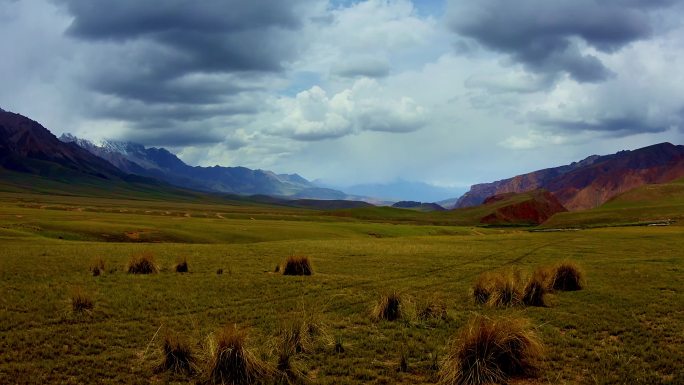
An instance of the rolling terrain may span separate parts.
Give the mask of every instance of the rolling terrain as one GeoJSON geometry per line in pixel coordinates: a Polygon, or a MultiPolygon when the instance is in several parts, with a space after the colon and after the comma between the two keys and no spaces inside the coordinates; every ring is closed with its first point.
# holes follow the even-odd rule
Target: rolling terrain
{"type": "MultiPolygon", "coordinates": [[[[199,355],[206,354],[210,338],[221,326],[234,324],[249,330],[249,348],[272,366],[278,361],[273,347],[279,329],[285,323],[314,315],[325,332],[310,349],[291,358],[309,381],[319,384],[434,384],[449,339],[474,315],[522,317],[531,321],[545,346],[543,366],[535,383],[572,384],[677,384],[683,382],[684,347],[682,303],[684,290],[681,227],[632,227],[586,230],[563,233],[532,233],[515,229],[429,225],[392,220],[390,214],[385,222],[330,215],[320,211],[262,205],[245,202],[186,202],[167,198],[151,200],[70,196],[2,192],[0,198],[0,269],[3,315],[0,319],[0,381],[4,383],[88,383],[94,378],[107,383],[189,383],[196,378],[156,372],[164,332],[179,332],[199,355]],[[568,259],[578,262],[587,274],[587,286],[583,291],[551,294],[549,307],[491,308],[475,304],[467,291],[480,273],[516,268],[528,273],[537,266],[568,259]],[[445,303],[447,318],[427,321],[412,316],[397,322],[372,320],[369,312],[380,294],[396,289],[416,304],[436,298],[445,303]],[[273,267],[289,255],[305,255],[312,259],[315,273],[308,277],[289,277],[273,273],[273,267]],[[131,255],[142,252],[154,255],[162,271],[145,277],[126,273],[124,268],[131,255]],[[84,313],[72,312],[69,297],[77,288],[92,298],[94,309],[84,313]],[[180,258],[187,258],[190,273],[175,273],[171,266],[180,258]],[[97,257],[106,265],[102,274],[94,277],[88,269],[97,257]]],[[[446,215],[450,212],[426,213],[390,208],[361,208],[415,216],[446,215]]]]}
{"type": "Polygon", "coordinates": [[[662,143],[630,151],[621,151],[615,154],[603,156],[592,156],[569,165],[541,170],[495,182],[475,185],[456,202],[456,208],[480,205],[487,197],[498,194],[511,192],[518,193],[543,188],[554,194],[565,208],[571,211],[595,208],[617,195],[646,184],[664,183],[684,177],[684,146],[676,146],[669,143],[662,143]]]}
{"type": "Polygon", "coordinates": [[[661,225],[684,220],[684,179],[679,179],[669,183],[645,185],[616,196],[601,206],[591,210],[563,213],[558,214],[545,223],[543,227],[550,228],[589,227],[634,225],[661,225]]]}

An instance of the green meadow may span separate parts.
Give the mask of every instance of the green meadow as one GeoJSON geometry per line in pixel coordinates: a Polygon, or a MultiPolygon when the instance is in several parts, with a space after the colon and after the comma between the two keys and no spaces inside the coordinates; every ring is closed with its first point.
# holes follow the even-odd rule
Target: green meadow
{"type": "MultiPolygon", "coordinates": [[[[248,349],[272,367],[277,361],[277,332],[287,323],[313,316],[323,329],[309,350],[293,355],[292,362],[303,374],[303,382],[319,384],[435,384],[450,339],[474,315],[528,319],[545,347],[538,377],[512,381],[518,384],[684,384],[684,228],[680,226],[608,227],[559,232],[531,232],[524,228],[488,228],[463,225],[458,214],[386,209],[317,211],[222,200],[142,197],[137,199],[44,195],[9,190],[0,196],[0,383],[103,383],[107,384],[192,383],[202,380],[202,372],[192,376],[157,371],[163,334],[171,332],[186,338],[201,361],[207,353],[212,335],[227,324],[248,330],[248,349]],[[468,292],[472,284],[484,272],[517,269],[524,273],[565,260],[575,261],[585,272],[586,286],[582,291],[550,293],[547,307],[492,308],[476,304],[468,292]],[[380,295],[396,290],[403,296],[406,316],[397,321],[375,321],[370,314],[380,295]],[[274,272],[276,265],[293,255],[310,257],[315,273],[310,276],[285,276],[274,272]],[[154,275],[128,275],[124,268],[132,255],[151,252],[162,270],[154,275]],[[411,312],[430,300],[446,304],[446,319],[422,319],[411,312]],[[93,299],[93,309],[81,312],[72,311],[71,294],[78,289],[93,299]],[[104,272],[96,277],[88,270],[98,257],[105,262],[104,272]],[[189,273],[175,273],[172,265],[184,257],[188,261],[189,273]]],[[[630,202],[614,203],[614,209],[630,209],[630,202]]],[[[559,216],[559,225],[571,222],[559,216]]]]}

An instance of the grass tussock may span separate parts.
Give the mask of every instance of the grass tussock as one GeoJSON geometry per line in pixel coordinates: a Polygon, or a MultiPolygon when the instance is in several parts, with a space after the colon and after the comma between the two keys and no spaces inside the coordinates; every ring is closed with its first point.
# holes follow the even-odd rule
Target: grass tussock
{"type": "Polygon", "coordinates": [[[90,295],[80,288],[77,288],[72,291],[71,298],[71,304],[73,312],[87,312],[91,311],[94,307],[94,301],[90,295]]]}
{"type": "Polygon", "coordinates": [[[397,290],[389,293],[381,295],[377,303],[372,311],[372,315],[375,320],[382,320],[393,321],[401,319],[403,315],[403,299],[401,294],[397,290]]]}
{"type": "Polygon", "coordinates": [[[160,362],[155,369],[156,373],[167,371],[176,374],[184,374],[191,375],[197,372],[197,359],[190,344],[176,335],[167,332],[163,339],[161,349],[162,357],[160,362]]]}
{"type": "Polygon", "coordinates": [[[234,326],[227,326],[219,331],[211,342],[211,355],[208,370],[208,383],[215,384],[229,384],[236,385],[259,384],[272,380],[273,376],[273,371],[267,364],[257,358],[253,353],[248,350],[246,345],[247,339],[247,331],[241,330],[234,326]]]}
{"type": "Polygon", "coordinates": [[[509,271],[502,271],[493,276],[493,280],[491,284],[491,292],[486,305],[493,307],[510,307],[520,305],[523,299],[522,280],[520,272],[517,270],[511,270],[509,271]]]}
{"type": "Polygon", "coordinates": [[[186,258],[181,258],[174,266],[174,270],[178,273],[188,273],[189,271],[188,263],[186,258]]]}
{"type": "Polygon", "coordinates": [[[532,274],[527,281],[523,290],[523,296],[522,301],[524,305],[529,306],[546,307],[547,305],[546,296],[550,289],[550,282],[551,272],[546,268],[537,268],[532,274]]]}
{"type": "Polygon", "coordinates": [[[146,251],[144,252],[132,255],[127,265],[126,271],[130,274],[154,274],[159,272],[159,267],[156,263],[153,252],[146,251]]]}
{"type": "Polygon", "coordinates": [[[562,262],[555,266],[553,270],[552,285],[552,289],[560,291],[573,291],[582,290],[585,285],[583,271],[575,262],[565,261],[567,262],[562,262]]]}
{"type": "Polygon", "coordinates": [[[105,264],[104,260],[100,257],[99,257],[95,259],[94,259],[90,267],[90,272],[91,272],[93,276],[99,276],[105,272],[105,264]]]}
{"type": "Polygon", "coordinates": [[[305,335],[299,327],[292,327],[285,330],[281,330],[278,342],[277,351],[277,359],[276,370],[278,374],[277,382],[284,384],[292,384],[305,383],[307,379],[303,372],[298,366],[294,359],[296,355],[309,349],[311,346],[307,346],[311,341],[305,335]]]}
{"type": "Polygon", "coordinates": [[[308,257],[304,256],[289,256],[280,268],[279,271],[281,271],[283,275],[303,275],[308,276],[313,274],[313,269],[311,261],[308,257]]]}
{"type": "Polygon", "coordinates": [[[471,294],[476,303],[481,304],[486,304],[489,300],[494,290],[494,286],[496,279],[495,274],[488,272],[484,272],[477,277],[471,289],[471,294]]]}
{"type": "Polygon", "coordinates": [[[477,316],[458,332],[448,347],[447,355],[442,362],[439,374],[441,385],[462,385],[495,384],[506,383],[511,377],[531,377],[536,375],[538,371],[538,366],[543,354],[543,348],[535,333],[531,329],[527,321],[515,318],[505,318],[493,319],[477,316]]]}

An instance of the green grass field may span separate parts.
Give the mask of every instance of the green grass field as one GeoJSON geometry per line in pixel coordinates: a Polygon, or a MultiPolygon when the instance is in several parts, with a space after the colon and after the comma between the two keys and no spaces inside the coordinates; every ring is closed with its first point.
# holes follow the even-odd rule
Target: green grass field
{"type": "Polygon", "coordinates": [[[539,378],[515,382],[541,384],[684,384],[684,228],[676,225],[665,227],[616,227],[566,232],[532,233],[522,229],[500,229],[446,225],[428,218],[448,218],[448,214],[392,210],[385,221],[381,208],[328,212],[232,203],[38,195],[16,192],[0,193],[0,383],[193,383],[197,379],[153,372],[159,354],[161,334],[167,329],[188,337],[199,354],[207,350],[207,339],[222,326],[235,324],[250,329],[250,345],[257,355],[274,365],[276,330],[284,323],[313,313],[325,326],[328,338],[320,338],[312,351],[296,355],[294,361],[314,384],[419,384],[436,382],[437,367],[451,336],[475,314],[522,317],[531,320],[547,350],[539,378]],[[482,272],[514,267],[525,271],[566,259],[578,262],[587,274],[586,290],[552,294],[549,308],[492,309],[476,305],[467,293],[472,282],[482,272]],[[395,322],[373,321],[369,313],[379,295],[395,289],[415,303],[437,297],[447,302],[448,320],[423,321],[413,318],[395,322]],[[313,259],[315,274],[308,277],[289,277],[273,273],[274,267],[289,255],[304,255],[313,259]],[[125,274],[124,268],[131,254],[152,251],[163,270],[157,275],[142,276],[125,274]],[[69,294],[79,287],[94,298],[94,309],[88,313],[73,313],[69,294]],[[95,257],[105,260],[105,274],[94,278],[88,270],[95,257]],[[188,258],[190,273],[175,274],[170,267],[180,257],[188,258]],[[398,371],[402,354],[408,363],[406,371],[398,371]],[[343,353],[334,351],[335,340],[345,348],[343,353]]]}

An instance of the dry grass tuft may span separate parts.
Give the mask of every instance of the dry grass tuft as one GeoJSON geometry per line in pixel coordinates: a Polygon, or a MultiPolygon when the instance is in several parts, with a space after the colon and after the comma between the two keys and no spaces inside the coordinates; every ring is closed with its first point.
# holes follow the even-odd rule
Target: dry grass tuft
{"type": "Polygon", "coordinates": [[[174,270],[178,273],[185,273],[189,272],[188,263],[186,258],[181,258],[174,266],[174,270]]]}
{"type": "Polygon", "coordinates": [[[279,342],[277,349],[278,358],[276,368],[279,374],[278,382],[288,384],[306,383],[307,379],[303,372],[298,367],[294,361],[294,358],[297,354],[309,349],[303,347],[311,341],[303,341],[306,337],[302,338],[301,328],[294,327],[281,331],[279,342]]]}
{"type": "Polygon", "coordinates": [[[191,345],[184,340],[181,339],[176,335],[168,333],[164,336],[161,349],[162,357],[161,361],[154,370],[157,372],[169,371],[176,374],[194,374],[197,370],[197,360],[192,350],[191,345]]]}
{"type": "Polygon", "coordinates": [[[247,348],[246,344],[247,338],[247,334],[244,330],[240,330],[234,326],[227,326],[220,330],[211,342],[211,354],[208,371],[208,382],[214,384],[229,384],[236,385],[259,384],[272,379],[273,375],[273,370],[265,363],[260,360],[252,353],[247,348]]]}
{"type": "Polygon", "coordinates": [[[522,302],[523,294],[521,273],[517,270],[510,271],[503,271],[493,276],[492,289],[491,293],[487,302],[487,305],[493,307],[510,307],[520,305],[522,302]]]}
{"type": "Polygon", "coordinates": [[[538,371],[538,364],[543,354],[543,348],[535,333],[531,329],[527,321],[521,319],[511,318],[488,319],[477,315],[464,327],[460,331],[450,344],[445,358],[442,362],[439,374],[441,385],[467,385],[507,383],[508,379],[512,377],[528,377],[536,375],[538,371]]]}
{"type": "Polygon", "coordinates": [[[105,271],[105,264],[104,260],[100,257],[94,259],[92,263],[91,262],[90,270],[93,276],[98,276],[104,273],[105,271]]]}
{"type": "Polygon", "coordinates": [[[126,269],[129,274],[154,274],[159,272],[159,266],[155,263],[154,253],[147,251],[132,255],[129,261],[126,269]]]}
{"type": "Polygon", "coordinates": [[[559,263],[559,264],[554,267],[552,281],[552,287],[554,290],[565,291],[575,291],[583,289],[584,285],[584,274],[581,268],[576,263],[569,261],[559,263]]]}
{"type": "Polygon", "coordinates": [[[523,290],[523,295],[522,302],[527,306],[547,307],[546,295],[550,289],[550,278],[551,272],[545,268],[537,268],[529,278],[523,290]]]}
{"type": "Polygon", "coordinates": [[[471,294],[476,303],[480,304],[484,304],[488,302],[491,296],[494,289],[494,285],[496,280],[496,275],[492,273],[488,272],[484,272],[478,276],[473,285],[471,289],[471,294]]]}
{"type": "Polygon", "coordinates": [[[313,274],[313,270],[311,262],[309,258],[305,256],[291,256],[286,259],[283,265],[280,269],[283,275],[304,275],[308,276],[313,274]]]}
{"type": "Polygon", "coordinates": [[[375,320],[381,320],[394,321],[402,318],[403,314],[403,308],[402,304],[403,300],[401,294],[395,291],[390,293],[381,295],[377,303],[373,309],[372,315],[375,320]]]}
{"type": "Polygon", "coordinates": [[[94,302],[91,296],[83,291],[81,288],[77,288],[72,291],[71,298],[72,311],[76,312],[87,312],[91,311],[94,307],[94,302]]]}

